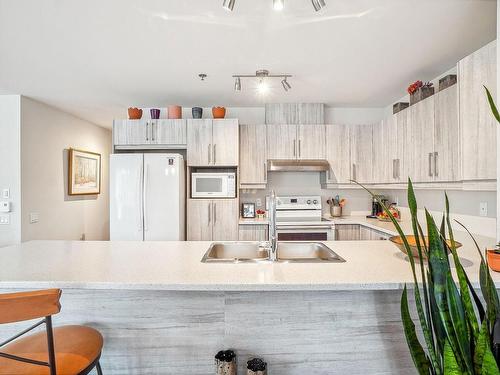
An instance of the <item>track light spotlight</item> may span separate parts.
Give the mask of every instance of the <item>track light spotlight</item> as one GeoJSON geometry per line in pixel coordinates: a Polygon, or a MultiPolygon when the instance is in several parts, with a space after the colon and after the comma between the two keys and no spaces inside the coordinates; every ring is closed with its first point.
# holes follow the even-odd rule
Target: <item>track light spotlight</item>
{"type": "Polygon", "coordinates": [[[283,87],[286,92],[292,88],[290,84],[287,81],[287,77],[285,77],[281,82],[281,83],[283,87]]]}
{"type": "Polygon", "coordinates": [[[223,8],[230,11],[234,11],[233,10],[235,3],[236,0],[223,0],[223,8]]]}
{"type": "Polygon", "coordinates": [[[235,91],[241,91],[241,81],[240,77],[236,77],[235,82],[235,83],[234,87],[235,91]]]}
{"type": "Polygon", "coordinates": [[[311,0],[312,2],[313,8],[314,6],[315,11],[319,11],[326,6],[326,4],[325,0],[311,0]]]}
{"type": "Polygon", "coordinates": [[[280,11],[284,9],[284,0],[273,0],[273,9],[276,11],[280,11]]]}

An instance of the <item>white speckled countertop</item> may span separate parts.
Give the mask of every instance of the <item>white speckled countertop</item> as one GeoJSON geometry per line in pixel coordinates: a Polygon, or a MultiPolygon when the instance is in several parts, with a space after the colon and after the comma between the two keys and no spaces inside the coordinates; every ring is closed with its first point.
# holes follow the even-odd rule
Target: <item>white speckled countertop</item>
{"type": "MultiPolygon", "coordinates": [[[[232,291],[309,290],[389,290],[402,288],[403,284],[412,282],[409,261],[390,241],[333,241],[324,243],[345,259],[346,263],[313,264],[283,263],[273,263],[207,264],[200,261],[211,242],[167,242],[31,241],[19,245],[0,248],[0,288],[47,288],[51,287],[97,289],[120,289],[232,291]]],[[[456,239],[465,245],[459,251],[465,268],[474,284],[477,285],[479,256],[464,232],[456,232],[456,239]]],[[[495,244],[495,239],[478,236],[477,240],[482,248],[495,244]]],[[[500,287],[500,274],[494,273],[494,279],[500,287]]],[[[351,219],[338,219],[347,224],[357,220],[351,219]]]]}

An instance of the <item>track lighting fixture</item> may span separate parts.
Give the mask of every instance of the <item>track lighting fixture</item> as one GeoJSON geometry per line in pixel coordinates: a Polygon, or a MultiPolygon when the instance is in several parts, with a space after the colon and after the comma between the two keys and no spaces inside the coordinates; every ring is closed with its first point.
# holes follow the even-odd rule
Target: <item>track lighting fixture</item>
{"type": "Polygon", "coordinates": [[[234,87],[235,91],[241,91],[241,81],[240,77],[236,77],[235,82],[235,83],[234,87]]]}
{"type": "Polygon", "coordinates": [[[287,81],[287,77],[285,77],[281,82],[281,83],[283,87],[283,88],[286,92],[292,88],[290,84],[287,81]]]}
{"type": "Polygon", "coordinates": [[[262,94],[267,92],[269,89],[268,80],[274,78],[280,78],[284,90],[287,91],[292,88],[287,79],[293,76],[289,74],[272,74],[267,70],[262,69],[255,72],[255,74],[243,75],[240,74],[231,76],[235,79],[235,83],[234,87],[235,91],[241,91],[241,78],[257,78],[259,79],[257,87],[258,92],[262,94]]]}
{"type": "Polygon", "coordinates": [[[273,8],[275,11],[279,11],[283,10],[284,6],[284,0],[273,0],[273,8]]]}
{"type": "Polygon", "coordinates": [[[326,4],[325,0],[311,0],[312,2],[313,8],[314,6],[315,11],[319,11],[326,6],[326,4]]]}
{"type": "Polygon", "coordinates": [[[223,8],[230,11],[234,11],[233,10],[235,4],[235,0],[223,0],[223,8]]]}

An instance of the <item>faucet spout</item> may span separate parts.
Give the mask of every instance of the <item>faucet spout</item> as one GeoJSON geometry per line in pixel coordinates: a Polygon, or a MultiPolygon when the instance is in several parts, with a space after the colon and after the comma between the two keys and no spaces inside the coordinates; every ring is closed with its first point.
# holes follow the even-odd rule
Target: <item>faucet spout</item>
{"type": "Polygon", "coordinates": [[[277,250],[277,244],[276,221],[276,195],[273,189],[270,194],[268,211],[269,215],[269,244],[270,242],[269,251],[269,261],[277,261],[278,257],[277,250]]]}

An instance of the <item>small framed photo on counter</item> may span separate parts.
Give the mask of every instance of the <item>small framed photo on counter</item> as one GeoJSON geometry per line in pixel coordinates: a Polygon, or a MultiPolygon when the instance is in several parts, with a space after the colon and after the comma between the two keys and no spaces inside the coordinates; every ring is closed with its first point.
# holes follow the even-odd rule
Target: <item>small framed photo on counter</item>
{"type": "Polygon", "coordinates": [[[242,218],[255,218],[256,214],[255,213],[255,204],[253,203],[242,203],[242,207],[241,212],[242,218]]]}

